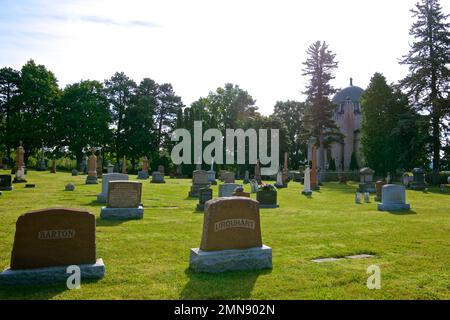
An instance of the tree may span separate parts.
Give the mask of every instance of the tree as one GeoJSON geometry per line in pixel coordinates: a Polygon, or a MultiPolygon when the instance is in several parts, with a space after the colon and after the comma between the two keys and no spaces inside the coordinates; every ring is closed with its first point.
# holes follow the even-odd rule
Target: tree
{"type": "Polygon", "coordinates": [[[436,183],[440,166],[441,140],[441,134],[450,115],[449,93],[450,89],[450,72],[449,68],[450,58],[450,49],[449,30],[450,24],[446,22],[449,15],[443,14],[438,0],[421,0],[411,12],[416,19],[411,28],[409,34],[415,38],[415,42],[411,46],[410,51],[400,63],[409,66],[409,75],[401,81],[401,86],[405,89],[410,100],[417,110],[428,112],[432,140],[434,181],[436,183]]]}
{"type": "Polygon", "coordinates": [[[361,103],[363,116],[361,127],[361,138],[362,150],[367,165],[380,175],[395,174],[396,169],[412,169],[414,166],[422,164],[427,155],[425,148],[425,141],[423,137],[426,135],[422,121],[422,117],[419,115],[410,107],[406,96],[392,86],[388,85],[384,76],[379,73],[375,73],[368,87],[363,94],[361,103]]]}
{"type": "Polygon", "coordinates": [[[10,151],[14,146],[14,142],[11,138],[11,134],[14,129],[11,121],[13,113],[17,111],[17,98],[20,92],[19,90],[19,86],[21,78],[20,72],[11,68],[2,68],[0,71],[0,138],[0,146],[6,151],[6,155],[9,159],[10,151]]]}
{"type": "Polygon", "coordinates": [[[351,156],[350,165],[349,163],[349,168],[351,171],[358,170],[359,168],[359,166],[357,160],[356,153],[354,152],[352,152],[351,156]]]}
{"type": "Polygon", "coordinates": [[[162,147],[170,145],[170,133],[175,129],[176,121],[176,117],[180,110],[184,106],[180,97],[176,95],[171,84],[167,83],[166,84],[158,85],[156,93],[156,100],[154,118],[156,125],[157,142],[156,146],[158,151],[162,147]]]}
{"type": "Polygon", "coordinates": [[[136,162],[140,157],[147,156],[154,159],[158,157],[156,137],[156,131],[153,119],[155,112],[157,84],[149,78],[144,78],[136,89],[135,94],[130,107],[125,110],[123,122],[123,148],[122,152],[128,156],[134,169],[136,162]]]}
{"type": "Polygon", "coordinates": [[[333,73],[338,64],[335,60],[335,55],[328,49],[328,45],[324,42],[317,41],[307,49],[308,58],[304,63],[303,75],[309,77],[309,82],[304,93],[307,95],[307,106],[304,119],[305,131],[305,138],[312,139],[319,148],[319,167],[324,171],[325,165],[324,149],[333,142],[342,140],[342,136],[337,125],[333,119],[333,114],[335,107],[329,97],[337,91],[331,86],[330,81],[335,78],[333,73]]]}
{"type": "Polygon", "coordinates": [[[303,122],[306,108],[306,103],[288,100],[284,102],[280,101],[276,103],[272,117],[282,123],[286,126],[286,135],[287,141],[286,141],[288,152],[289,162],[291,166],[297,168],[307,157],[307,146],[302,136],[305,130],[303,122]]]}
{"type": "Polygon", "coordinates": [[[17,98],[17,109],[12,116],[10,122],[14,124],[14,129],[11,133],[11,142],[17,145],[21,140],[26,151],[25,158],[26,163],[29,156],[34,153],[41,147],[42,143],[47,146],[54,146],[56,139],[54,120],[57,104],[61,93],[57,84],[57,79],[51,71],[47,70],[45,66],[41,65],[36,65],[34,61],[30,60],[21,68],[21,78],[18,87],[20,94],[17,98]]]}
{"type": "Polygon", "coordinates": [[[331,171],[336,171],[336,164],[334,158],[331,158],[329,162],[329,165],[328,170],[331,171]]]}
{"type": "Polygon", "coordinates": [[[76,156],[78,168],[82,161],[84,153],[90,147],[101,146],[105,145],[109,142],[111,133],[109,129],[110,115],[108,102],[101,83],[89,80],[65,86],[56,118],[56,123],[58,142],[58,147],[62,149],[67,147],[70,153],[76,156]]]}
{"type": "Polygon", "coordinates": [[[122,72],[116,72],[109,80],[105,80],[105,88],[112,116],[112,121],[114,128],[113,132],[114,138],[114,149],[116,152],[116,160],[118,164],[120,159],[125,153],[127,149],[124,140],[124,119],[126,111],[132,104],[133,96],[137,86],[136,83],[122,72]]]}

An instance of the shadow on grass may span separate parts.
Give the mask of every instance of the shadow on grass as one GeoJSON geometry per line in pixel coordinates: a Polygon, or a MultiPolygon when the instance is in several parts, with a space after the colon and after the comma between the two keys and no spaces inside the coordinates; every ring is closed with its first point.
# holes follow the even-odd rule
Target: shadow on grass
{"type": "Polygon", "coordinates": [[[258,277],[261,275],[272,273],[272,269],[245,271],[232,271],[221,273],[197,273],[188,268],[185,272],[189,279],[189,281],[183,289],[180,295],[180,299],[188,300],[197,299],[247,299],[251,297],[251,294],[258,277]]]}
{"type": "Polygon", "coordinates": [[[96,222],[96,226],[109,227],[117,226],[123,224],[124,222],[131,221],[135,221],[133,220],[114,220],[102,219],[101,217],[97,217],[96,222]]]}
{"type": "Polygon", "coordinates": [[[183,199],[186,200],[194,200],[198,201],[198,198],[196,197],[187,197],[183,199]]]}
{"type": "Polygon", "coordinates": [[[418,214],[413,210],[406,210],[404,211],[384,211],[386,212],[393,215],[413,215],[418,214]]]}
{"type": "Polygon", "coordinates": [[[96,200],[93,200],[89,203],[87,204],[90,206],[98,206],[96,207],[106,206],[106,203],[97,202],[96,200]]]}
{"type": "MultiPolygon", "coordinates": [[[[69,290],[65,283],[59,283],[57,284],[45,284],[23,285],[6,285],[0,287],[0,300],[47,300],[52,298],[65,291],[69,290]]],[[[84,280],[81,280],[81,285],[86,284],[97,282],[102,279],[88,279],[84,280]]]]}

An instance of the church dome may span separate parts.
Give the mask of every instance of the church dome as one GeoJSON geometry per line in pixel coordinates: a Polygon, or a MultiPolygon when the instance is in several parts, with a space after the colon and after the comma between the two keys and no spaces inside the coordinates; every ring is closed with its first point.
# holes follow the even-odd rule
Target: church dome
{"type": "Polygon", "coordinates": [[[357,86],[353,86],[352,79],[350,79],[350,86],[343,89],[336,93],[332,100],[337,104],[340,104],[346,102],[344,101],[360,102],[362,94],[364,91],[363,89],[357,86]]]}

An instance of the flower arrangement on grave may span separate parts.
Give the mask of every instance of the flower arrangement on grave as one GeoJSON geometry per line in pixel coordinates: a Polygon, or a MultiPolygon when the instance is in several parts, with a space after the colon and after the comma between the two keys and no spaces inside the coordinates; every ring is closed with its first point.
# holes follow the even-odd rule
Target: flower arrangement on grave
{"type": "Polygon", "coordinates": [[[258,191],[275,191],[276,193],[277,189],[274,185],[270,184],[266,184],[264,183],[258,186],[258,191]]]}

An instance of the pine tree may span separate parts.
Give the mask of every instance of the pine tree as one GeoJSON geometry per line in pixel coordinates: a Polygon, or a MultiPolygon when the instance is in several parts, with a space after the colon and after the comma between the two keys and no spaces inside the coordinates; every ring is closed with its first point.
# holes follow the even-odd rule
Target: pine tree
{"type": "Polygon", "coordinates": [[[336,171],[336,164],[334,158],[331,158],[329,162],[329,165],[328,170],[331,171],[336,171]]]}
{"type": "Polygon", "coordinates": [[[354,152],[352,152],[351,157],[349,168],[351,171],[358,170],[359,168],[359,166],[357,160],[356,153],[354,152]]]}
{"type": "Polygon", "coordinates": [[[333,142],[342,140],[342,136],[333,117],[335,106],[329,97],[337,91],[331,86],[330,81],[335,78],[333,73],[338,64],[335,60],[335,55],[328,49],[328,45],[324,42],[317,41],[308,48],[307,52],[308,58],[304,63],[303,75],[309,76],[309,82],[304,93],[307,95],[307,106],[304,120],[305,130],[304,136],[309,140],[312,139],[319,148],[319,167],[324,169],[324,149],[333,142]]]}
{"type": "Polygon", "coordinates": [[[450,84],[450,72],[449,68],[450,58],[450,49],[449,30],[450,24],[446,22],[449,15],[443,14],[438,0],[421,0],[421,2],[416,4],[416,8],[411,11],[416,19],[410,30],[410,35],[414,37],[416,41],[412,45],[409,52],[400,63],[405,64],[409,66],[409,75],[401,81],[401,86],[406,90],[411,101],[418,110],[427,111],[429,115],[432,140],[434,178],[437,179],[440,165],[441,139],[441,134],[445,125],[445,118],[450,116],[449,94],[450,84]]]}

